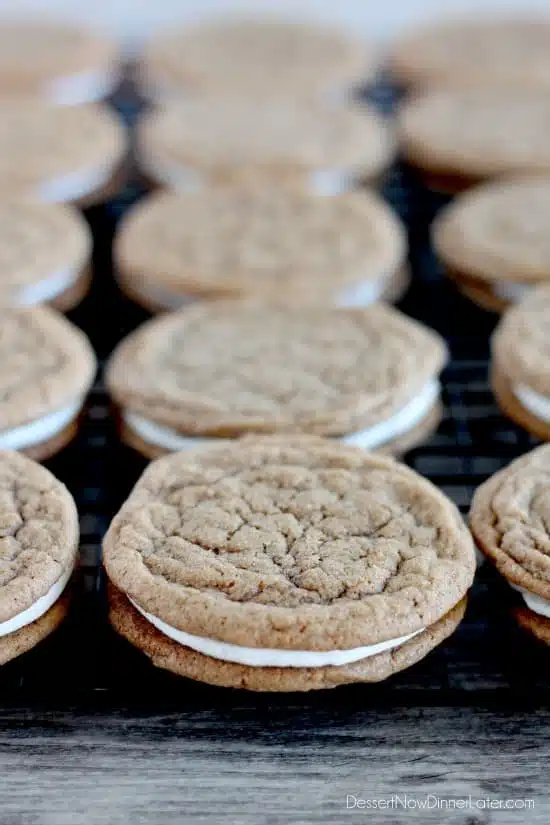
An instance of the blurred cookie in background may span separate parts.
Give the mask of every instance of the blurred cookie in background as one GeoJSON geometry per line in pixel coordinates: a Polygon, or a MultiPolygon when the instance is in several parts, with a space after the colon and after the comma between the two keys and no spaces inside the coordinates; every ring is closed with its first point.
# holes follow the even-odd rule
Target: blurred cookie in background
{"type": "Polygon", "coordinates": [[[548,136],[550,125],[550,96],[547,89],[529,87],[524,89],[480,87],[480,88],[434,90],[412,98],[402,106],[399,119],[402,152],[407,162],[419,172],[425,183],[431,188],[444,192],[455,193],[483,181],[509,175],[550,175],[550,143],[548,136]]]}
{"type": "Polygon", "coordinates": [[[88,291],[91,278],[91,263],[92,239],[87,223],[77,210],[62,204],[43,204],[31,201],[7,199],[0,202],[0,307],[17,307],[48,303],[62,311],[68,311],[78,304],[88,291]]]}
{"type": "Polygon", "coordinates": [[[480,185],[465,192],[439,214],[433,226],[433,240],[435,248],[447,271],[462,291],[483,307],[495,311],[501,311],[522,298],[537,283],[550,283],[550,177],[503,180],[480,185]]]}
{"type": "Polygon", "coordinates": [[[405,35],[394,44],[389,62],[392,75],[402,87],[415,89],[436,86],[509,86],[540,85],[550,90],[550,17],[533,13],[529,16],[505,16],[476,19],[453,19],[429,25],[405,35]]]}
{"type": "Polygon", "coordinates": [[[296,22],[267,17],[260,18],[223,18],[154,35],[145,48],[140,74],[143,90],[152,100],[163,100],[172,96],[194,96],[204,94],[240,94],[258,102],[274,97],[316,100],[330,103],[351,97],[356,87],[373,81],[377,73],[378,57],[373,47],[341,29],[318,23],[296,22]]]}
{"type": "Polygon", "coordinates": [[[379,196],[367,191],[322,198],[289,189],[263,186],[247,187],[226,186],[202,190],[194,194],[179,195],[163,192],[154,193],[134,207],[122,221],[115,243],[114,254],[119,284],[127,295],[151,311],[176,309],[194,299],[213,299],[223,297],[252,297],[268,301],[287,301],[291,304],[321,303],[344,306],[364,306],[380,298],[397,299],[408,285],[406,265],[407,249],[405,231],[398,218],[379,196]]]}
{"type": "Polygon", "coordinates": [[[252,302],[222,301],[192,307],[151,320],[129,335],[116,349],[108,365],[106,380],[111,394],[119,408],[122,438],[147,457],[250,434],[297,434],[330,436],[366,449],[380,449],[398,455],[426,440],[437,427],[441,417],[439,374],[448,356],[444,342],[437,334],[390,307],[379,304],[363,309],[261,305],[252,302]]]}
{"type": "Polygon", "coordinates": [[[289,185],[320,195],[332,195],[354,188],[364,181],[377,182],[392,163],[396,154],[396,143],[392,128],[378,113],[366,105],[337,106],[311,105],[296,101],[258,101],[253,98],[219,96],[167,104],[144,116],[137,129],[137,157],[143,174],[151,183],[182,191],[195,190],[214,183],[227,182],[260,181],[268,185],[289,185]]]}
{"type": "Polygon", "coordinates": [[[37,98],[52,104],[69,105],[78,105],[103,99],[113,91],[119,80],[118,48],[114,41],[89,29],[75,25],[47,20],[39,21],[0,20],[0,96],[16,96],[37,98]]]}
{"type": "Polygon", "coordinates": [[[78,431],[79,417],[96,372],[96,358],[87,337],[64,317],[50,308],[35,307],[23,309],[0,309],[0,450],[20,450],[32,458],[42,461],[56,453],[72,440],[78,431]]]}
{"type": "Polygon", "coordinates": [[[100,103],[74,107],[61,107],[37,101],[0,99],[0,186],[3,196],[23,197],[48,203],[72,202],[80,206],[87,206],[105,200],[120,189],[127,144],[126,131],[116,115],[100,103]]]}

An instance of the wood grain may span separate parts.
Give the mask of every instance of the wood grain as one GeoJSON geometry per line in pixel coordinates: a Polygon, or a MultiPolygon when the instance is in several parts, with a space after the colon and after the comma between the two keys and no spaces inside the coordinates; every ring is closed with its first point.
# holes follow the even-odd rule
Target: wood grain
{"type": "Polygon", "coordinates": [[[364,821],[370,823],[431,822],[456,824],[549,822],[548,767],[550,752],[550,711],[542,709],[521,711],[441,708],[332,711],[329,707],[313,708],[303,705],[259,714],[250,707],[228,711],[189,711],[154,714],[125,710],[105,713],[73,710],[34,712],[16,709],[1,713],[0,751],[1,795],[0,822],[12,825],[75,825],[159,823],[237,823],[241,825],[364,821]],[[346,810],[346,795],[366,798],[389,798],[394,794],[420,800],[433,793],[442,797],[533,798],[535,810],[346,810]]]}

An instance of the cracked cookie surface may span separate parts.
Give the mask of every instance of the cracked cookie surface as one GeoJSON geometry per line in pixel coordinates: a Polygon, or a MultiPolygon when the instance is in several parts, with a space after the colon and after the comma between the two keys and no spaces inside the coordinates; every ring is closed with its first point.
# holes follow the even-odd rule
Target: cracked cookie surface
{"type": "Polygon", "coordinates": [[[0,622],[6,621],[27,609],[49,590],[74,563],[78,548],[78,518],[74,502],[66,487],[45,468],[20,454],[0,450],[0,622]]]}
{"type": "Polygon", "coordinates": [[[0,309],[0,432],[33,421],[58,410],[82,397],[88,390],[93,380],[96,368],[95,357],[87,338],[82,332],[57,312],[44,307],[37,307],[29,309],[0,309]]]}
{"type": "Polygon", "coordinates": [[[513,584],[520,586],[550,601],[550,445],[544,445],[523,456],[493,476],[476,491],[472,504],[470,522],[473,533],[482,550],[494,563],[503,576],[513,584]]]}
{"type": "Polygon", "coordinates": [[[404,230],[398,219],[379,197],[372,193],[353,193],[325,198],[303,193],[252,187],[224,187],[182,196],[164,193],[149,197],[130,213],[123,223],[115,245],[115,252],[120,269],[131,285],[132,278],[169,287],[171,292],[209,297],[251,295],[279,298],[287,292],[291,301],[336,301],[339,292],[366,280],[391,279],[406,263],[406,240],[404,230]]]}
{"type": "Polygon", "coordinates": [[[361,430],[387,419],[420,392],[428,381],[435,378],[446,360],[446,348],[439,336],[389,307],[377,304],[365,309],[350,309],[269,307],[247,302],[217,302],[193,307],[148,322],[127,338],[115,352],[107,370],[107,384],[120,407],[138,413],[158,423],[189,434],[238,435],[247,432],[301,432],[326,435],[340,435],[361,430]]]}
{"type": "Polygon", "coordinates": [[[36,283],[65,271],[79,272],[87,265],[91,252],[91,237],[85,221],[76,210],[59,204],[43,204],[20,200],[7,200],[0,203],[0,305],[9,305],[16,301],[19,291],[26,286],[36,283]]]}
{"type": "Polygon", "coordinates": [[[245,646],[310,650],[348,649],[400,637],[436,623],[463,598],[473,579],[475,564],[472,540],[455,506],[432,485],[401,464],[320,438],[246,438],[163,457],[149,466],[110,527],[104,542],[104,562],[110,581],[145,610],[174,627],[193,634],[245,646]]]}

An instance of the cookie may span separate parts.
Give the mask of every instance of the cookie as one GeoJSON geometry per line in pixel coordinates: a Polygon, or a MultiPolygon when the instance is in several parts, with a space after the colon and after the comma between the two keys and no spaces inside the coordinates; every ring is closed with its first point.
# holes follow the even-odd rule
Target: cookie
{"type": "Polygon", "coordinates": [[[98,104],[74,107],[61,107],[37,101],[3,99],[0,104],[0,184],[4,196],[21,196],[48,203],[73,202],[81,206],[87,206],[107,198],[120,183],[118,179],[126,149],[126,134],[117,117],[109,109],[98,104]]]}
{"type": "Polygon", "coordinates": [[[83,298],[89,287],[92,240],[88,225],[76,210],[64,205],[45,204],[21,200],[3,200],[0,204],[0,306],[29,306],[47,302],[64,312],[71,309],[83,298]]]}
{"type": "Polygon", "coordinates": [[[550,643],[550,556],[547,551],[549,543],[550,481],[550,445],[544,445],[514,461],[508,467],[494,475],[477,490],[474,496],[470,517],[471,529],[480,548],[514,589],[519,593],[523,604],[515,610],[516,617],[525,628],[530,630],[541,640],[550,643]]]}
{"type": "Polygon", "coordinates": [[[268,186],[294,186],[308,192],[325,195],[345,192],[362,181],[376,181],[395,159],[396,144],[392,129],[383,118],[367,105],[343,106],[307,105],[300,101],[286,100],[261,101],[240,97],[210,96],[184,101],[174,101],[145,115],[138,126],[137,141],[138,161],[145,176],[152,182],[175,190],[194,191],[215,183],[259,181],[268,186]]]}
{"type": "Polygon", "coordinates": [[[541,439],[550,440],[550,329],[548,325],[550,314],[550,286],[540,286],[533,289],[518,305],[511,308],[502,318],[492,338],[492,385],[499,405],[510,418],[541,439]]]}
{"type": "Polygon", "coordinates": [[[120,285],[130,296],[150,310],[175,309],[194,298],[245,297],[253,296],[273,300],[286,296],[291,303],[327,302],[337,305],[365,305],[383,297],[397,298],[407,285],[405,274],[407,247],[404,228],[389,207],[374,193],[351,193],[331,198],[320,198],[297,191],[257,187],[222,187],[183,196],[161,192],[144,199],[124,219],[115,242],[115,257],[120,285]]]}
{"type": "Polygon", "coordinates": [[[65,592],[77,560],[79,535],[78,517],[74,501],[65,486],[45,468],[19,453],[0,451],[0,664],[3,664],[35,646],[58,626],[67,612],[67,596],[65,592]]]}
{"type": "Polygon", "coordinates": [[[400,85],[410,88],[461,86],[499,86],[509,88],[513,86],[539,85],[548,90],[550,86],[550,22],[547,16],[532,16],[509,16],[502,19],[487,18],[451,20],[428,26],[405,36],[394,45],[390,59],[390,67],[394,77],[400,85]]]}
{"type": "Polygon", "coordinates": [[[452,502],[405,465],[321,438],[271,436],[223,443],[167,456],[150,464],[109,528],[103,547],[104,564],[111,583],[111,621],[117,630],[146,653],[156,665],[202,682],[261,691],[304,691],[354,682],[378,681],[422,658],[453,631],[463,614],[465,596],[474,578],[475,560],[472,540],[452,502]]]}
{"type": "Polygon", "coordinates": [[[476,183],[506,175],[548,175],[550,171],[550,145],[546,138],[550,122],[550,99],[546,90],[538,88],[502,88],[481,87],[441,89],[428,91],[404,104],[400,112],[399,119],[403,153],[409,164],[417,169],[430,187],[452,193],[462,190],[476,183]]]}
{"type": "Polygon", "coordinates": [[[77,105],[102,99],[112,92],[118,81],[118,57],[116,44],[107,38],[82,27],[63,23],[4,20],[0,24],[0,97],[12,96],[36,98],[56,105],[77,105]]]}
{"type": "Polygon", "coordinates": [[[351,96],[354,87],[366,82],[373,82],[377,73],[377,57],[373,48],[338,28],[320,24],[264,18],[220,19],[159,34],[153,37],[146,46],[141,72],[142,85],[147,95],[156,100],[177,96],[195,96],[209,93],[224,94],[241,94],[257,101],[280,97],[327,101],[340,100],[351,96]]]}
{"type": "Polygon", "coordinates": [[[124,437],[148,456],[194,447],[198,443],[253,433],[308,434],[328,436],[369,449],[379,448],[400,452],[420,442],[437,427],[441,413],[438,374],[446,360],[446,347],[437,334],[390,308],[379,304],[365,309],[309,308],[229,301],[202,304],[149,321],[125,339],[114,352],[105,374],[109,389],[120,410],[124,437]]]}
{"type": "Polygon", "coordinates": [[[435,248],[447,271],[457,282],[460,287],[485,307],[500,311],[521,299],[534,284],[550,282],[550,240],[548,236],[548,223],[550,219],[550,178],[527,178],[491,182],[472,188],[458,197],[438,215],[434,223],[432,235],[435,248]]]}
{"type": "Polygon", "coordinates": [[[20,450],[38,460],[43,460],[59,450],[72,439],[77,430],[79,416],[96,371],[95,356],[85,335],[55,311],[45,307],[0,309],[0,450],[20,450]]]}

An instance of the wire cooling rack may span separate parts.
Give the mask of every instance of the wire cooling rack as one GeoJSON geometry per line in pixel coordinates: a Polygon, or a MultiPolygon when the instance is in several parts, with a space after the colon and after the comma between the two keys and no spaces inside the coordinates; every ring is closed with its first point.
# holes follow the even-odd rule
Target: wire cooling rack
{"type": "MultiPolygon", "coordinates": [[[[26,702],[31,706],[52,700],[78,706],[115,708],[133,702],[153,710],[170,704],[190,706],[227,714],[237,704],[259,710],[274,703],[327,702],[336,709],[339,704],[469,704],[543,698],[550,687],[550,666],[536,643],[522,635],[509,616],[510,593],[487,564],[478,571],[466,618],[452,638],[417,665],[381,685],[352,687],[304,697],[261,696],[197,685],[153,668],[143,655],[118,638],[108,625],[104,583],[100,565],[100,543],[109,523],[147,463],[119,441],[101,376],[91,393],[86,418],[77,440],[47,464],[75,496],[81,519],[81,564],[70,617],[48,641],[3,668],[0,674],[0,703],[26,702]]],[[[465,515],[475,488],[490,475],[533,446],[536,442],[498,412],[487,381],[490,336],[497,318],[465,300],[443,276],[429,244],[429,225],[444,199],[424,190],[411,171],[399,166],[391,172],[384,193],[408,227],[413,283],[400,309],[440,332],[448,342],[452,358],[443,376],[444,421],[429,442],[407,454],[407,463],[449,495],[465,515]]],[[[95,281],[90,295],[69,317],[88,334],[102,363],[119,340],[149,316],[119,293],[113,281],[111,250],[117,223],[128,207],[142,194],[137,187],[128,187],[117,200],[86,212],[95,237],[95,281]]],[[[379,86],[374,101],[387,113],[396,98],[389,87],[379,86]]],[[[120,112],[130,124],[138,109],[132,98],[117,102],[120,112]]]]}

